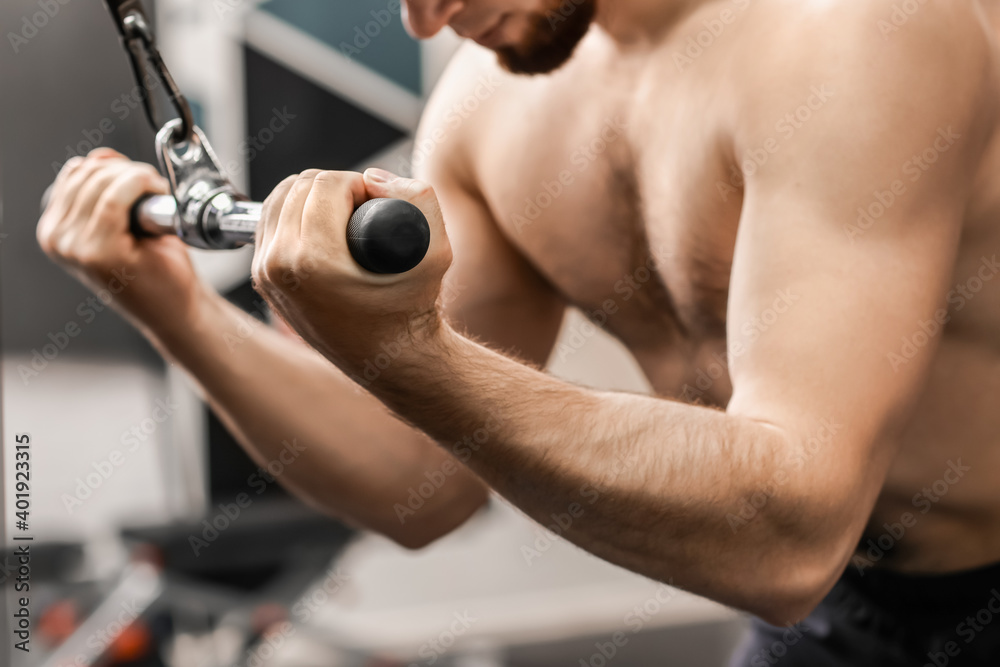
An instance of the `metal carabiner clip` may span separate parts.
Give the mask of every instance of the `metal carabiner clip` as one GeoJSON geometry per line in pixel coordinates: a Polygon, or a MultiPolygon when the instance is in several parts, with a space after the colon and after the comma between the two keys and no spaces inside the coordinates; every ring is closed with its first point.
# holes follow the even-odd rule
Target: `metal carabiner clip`
{"type": "Polygon", "coordinates": [[[146,83],[146,69],[143,62],[148,62],[152,67],[159,82],[163,86],[180,122],[175,132],[174,140],[179,143],[190,140],[194,133],[194,124],[193,117],[189,104],[175,83],[158,50],[150,24],[139,0],[103,0],[112,16],[121,39],[127,51],[135,80],[142,92],[142,100],[145,113],[154,132],[158,132],[164,124],[160,122],[153,104],[151,88],[146,83]]]}
{"type": "MultiPolygon", "coordinates": [[[[194,125],[190,107],[176,85],[157,49],[151,28],[139,0],[104,0],[128,52],[135,79],[142,92],[146,115],[156,135],[157,154],[161,169],[170,182],[171,196],[151,195],[139,200],[132,210],[132,230],[139,236],[177,235],[189,245],[207,249],[229,249],[252,243],[262,212],[262,203],[248,201],[226,178],[204,133],[194,125]],[[162,124],[158,122],[145,75],[144,59],[152,65],[178,116],[162,124]]],[[[358,208],[349,222],[346,232],[348,250],[360,266],[373,273],[385,274],[406,272],[419,265],[430,245],[430,227],[419,208],[403,200],[372,199],[358,208]]]]}

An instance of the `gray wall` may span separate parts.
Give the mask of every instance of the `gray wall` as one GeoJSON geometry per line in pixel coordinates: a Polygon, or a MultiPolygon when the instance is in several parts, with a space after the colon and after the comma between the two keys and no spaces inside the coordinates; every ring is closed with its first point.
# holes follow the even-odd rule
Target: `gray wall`
{"type": "Polygon", "coordinates": [[[68,149],[93,138],[138,160],[153,161],[152,135],[139,108],[124,117],[114,100],[134,91],[130,71],[111,19],[99,0],[43,0],[58,9],[51,18],[44,15],[38,0],[3,0],[0,4],[0,112],[0,158],[5,166],[2,173],[3,233],[7,235],[0,244],[0,328],[5,353],[29,352],[50,342],[47,334],[61,330],[72,320],[84,330],[62,354],[114,354],[152,358],[148,346],[116,314],[106,311],[86,325],[75,309],[91,294],[47,259],[38,248],[34,236],[40,196],[55,175],[53,163],[63,163],[68,158],[68,149]],[[12,44],[10,33],[31,38],[25,43],[12,44]],[[114,130],[100,138],[101,126],[114,130]],[[43,25],[34,34],[32,22],[43,25]]]}

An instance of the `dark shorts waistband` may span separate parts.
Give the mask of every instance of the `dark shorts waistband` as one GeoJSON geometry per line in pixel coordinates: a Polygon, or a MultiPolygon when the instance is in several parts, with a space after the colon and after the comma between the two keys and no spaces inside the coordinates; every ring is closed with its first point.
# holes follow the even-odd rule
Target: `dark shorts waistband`
{"type": "Polygon", "coordinates": [[[924,612],[929,615],[941,617],[969,614],[986,607],[992,599],[994,607],[1000,609],[1000,562],[976,568],[949,573],[921,574],[902,573],[883,569],[867,569],[860,573],[854,566],[849,566],[842,578],[842,583],[857,593],[888,611],[905,615],[924,612]]]}

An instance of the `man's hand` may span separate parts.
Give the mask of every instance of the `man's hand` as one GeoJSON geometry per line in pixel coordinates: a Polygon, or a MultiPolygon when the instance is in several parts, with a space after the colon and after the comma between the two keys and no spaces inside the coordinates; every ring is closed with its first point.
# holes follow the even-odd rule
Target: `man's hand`
{"type": "Polygon", "coordinates": [[[151,165],[133,162],[112,149],[100,148],[91,152],[87,158],[75,157],[67,162],[56,179],[50,201],[37,226],[36,235],[42,250],[64,268],[134,321],[142,329],[157,333],[165,326],[181,322],[192,307],[200,287],[183,243],[177,238],[136,239],[128,230],[131,207],[143,194],[169,194],[169,184],[151,165]]]}
{"type": "Polygon", "coordinates": [[[437,305],[443,277],[453,257],[437,200],[431,187],[419,181],[399,178],[374,168],[364,174],[310,170],[283,180],[266,200],[258,230],[252,271],[256,288],[263,294],[274,309],[309,343],[348,372],[355,372],[385,343],[433,339],[444,325],[437,305]],[[425,259],[415,269],[400,275],[374,275],[355,264],[346,244],[346,228],[355,209],[367,200],[379,197],[403,199],[420,208],[431,227],[431,244],[425,259]]]}

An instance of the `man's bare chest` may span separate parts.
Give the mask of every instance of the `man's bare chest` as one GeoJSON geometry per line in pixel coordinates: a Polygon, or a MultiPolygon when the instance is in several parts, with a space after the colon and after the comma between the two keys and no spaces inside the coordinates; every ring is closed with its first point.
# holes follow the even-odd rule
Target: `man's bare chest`
{"type": "Polygon", "coordinates": [[[563,99],[535,109],[529,122],[514,129],[493,147],[488,171],[513,175],[490,181],[485,194],[504,234],[563,296],[633,348],[689,340],[694,343],[724,336],[728,285],[742,200],[742,185],[737,167],[722,151],[709,114],[662,107],[652,113],[631,113],[627,103],[586,103],[587,95],[577,99],[563,99]]]}

